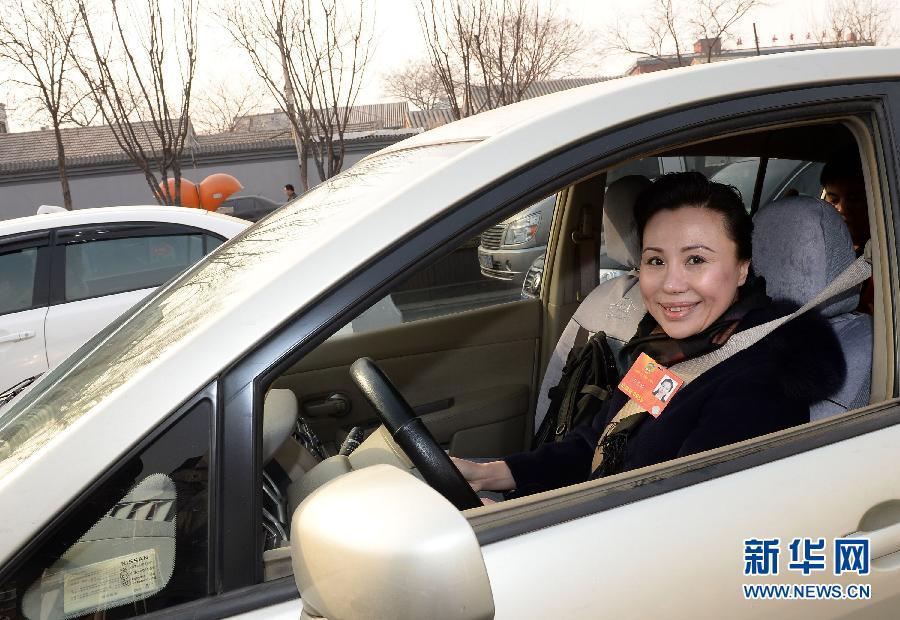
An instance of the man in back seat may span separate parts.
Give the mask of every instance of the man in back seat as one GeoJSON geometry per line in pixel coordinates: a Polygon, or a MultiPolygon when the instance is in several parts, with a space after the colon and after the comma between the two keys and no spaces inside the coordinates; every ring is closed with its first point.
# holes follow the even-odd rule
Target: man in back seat
{"type": "MultiPolygon", "coordinates": [[[[859,256],[870,238],[870,230],[865,182],[861,162],[857,148],[854,146],[837,152],[825,165],[820,175],[824,199],[835,207],[846,223],[852,239],[854,249],[859,256]]],[[[871,278],[862,288],[858,310],[870,314],[874,312],[874,285],[871,278]]]]}

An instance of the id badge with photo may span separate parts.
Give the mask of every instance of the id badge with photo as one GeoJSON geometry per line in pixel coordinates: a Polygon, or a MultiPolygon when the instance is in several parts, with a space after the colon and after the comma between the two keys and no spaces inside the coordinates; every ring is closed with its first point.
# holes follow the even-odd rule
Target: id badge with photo
{"type": "Polygon", "coordinates": [[[655,418],[659,417],[684,382],[682,378],[669,369],[659,364],[646,354],[641,353],[634,364],[619,383],[618,388],[632,400],[655,418]]]}

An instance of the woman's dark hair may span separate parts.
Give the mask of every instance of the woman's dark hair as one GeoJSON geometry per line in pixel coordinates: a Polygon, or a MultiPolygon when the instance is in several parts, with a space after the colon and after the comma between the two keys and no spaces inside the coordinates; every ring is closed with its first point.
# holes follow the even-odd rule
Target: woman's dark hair
{"type": "Polygon", "coordinates": [[[752,220],[745,208],[739,191],[732,186],[710,181],[701,173],[692,171],[669,173],[661,176],[646,189],[640,193],[635,202],[634,212],[639,238],[643,239],[645,226],[654,215],[663,210],[675,210],[686,207],[707,208],[722,214],[724,218],[726,234],[737,244],[737,258],[749,260],[752,254],[752,220]]]}

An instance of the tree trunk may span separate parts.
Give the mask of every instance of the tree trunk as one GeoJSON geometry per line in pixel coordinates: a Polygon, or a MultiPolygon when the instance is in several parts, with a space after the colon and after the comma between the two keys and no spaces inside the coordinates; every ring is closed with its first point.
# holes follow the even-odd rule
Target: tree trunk
{"type": "Polygon", "coordinates": [[[309,154],[309,144],[305,141],[301,144],[299,165],[301,182],[304,192],[309,190],[308,166],[309,154]]]}
{"type": "Polygon", "coordinates": [[[64,145],[62,139],[61,132],[58,121],[54,118],[54,132],[56,144],[58,163],[58,169],[63,199],[64,208],[71,211],[73,208],[69,183],[68,179],[64,145]]]}

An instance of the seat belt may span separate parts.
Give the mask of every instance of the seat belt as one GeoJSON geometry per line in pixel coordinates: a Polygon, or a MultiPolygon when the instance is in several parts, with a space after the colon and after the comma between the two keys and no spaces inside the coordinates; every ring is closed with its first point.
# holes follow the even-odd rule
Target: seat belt
{"type": "Polygon", "coordinates": [[[596,236],[593,227],[591,205],[587,204],[582,209],[581,230],[573,232],[572,239],[578,249],[578,256],[580,276],[580,285],[576,301],[582,302],[596,286],[598,277],[596,236]]]}
{"type": "MultiPolygon", "coordinates": [[[[835,296],[848,291],[867,280],[872,275],[871,260],[871,245],[869,241],[866,245],[863,255],[853,262],[813,298],[794,312],[785,316],[733,334],[723,346],[709,353],[672,365],[671,370],[679,375],[683,380],[682,388],[705,372],[739,352],[751,347],[771,332],[835,296]]],[[[627,431],[648,414],[643,408],[630,399],[619,411],[604,429],[598,440],[591,466],[591,474],[602,464],[604,455],[601,446],[610,435],[627,431]]]]}

